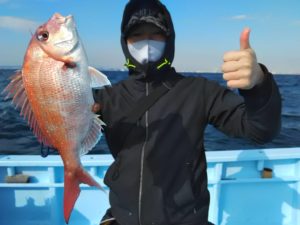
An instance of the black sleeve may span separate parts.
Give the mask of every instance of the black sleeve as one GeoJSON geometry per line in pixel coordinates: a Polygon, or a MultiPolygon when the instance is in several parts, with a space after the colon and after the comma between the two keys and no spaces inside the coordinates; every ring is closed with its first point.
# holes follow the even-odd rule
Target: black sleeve
{"type": "Polygon", "coordinates": [[[240,137],[246,137],[260,144],[265,143],[271,140],[279,133],[281,126],[281,97],[277,86],[272,75],[265,66],[261,65],[265,76],[262,83],[249,90],[239,90],[240,96],[232,91],[220,86],[217,82],[207,81],[205,88],[206,112],[208,122],[229,136],[240,137]]]}
{"type": "Polygon", "coordinates": [[[100,104],[104,102],[105,100],[104,96],[108,89],[108,87],[112,87],[110,86],[103,86],[105,87],[98,88],[94,88],[92,89],[93,97],[95,102],[100,104]]]}
{"type": "Polygon", "coordinates": [[[102,88],[95,88],[92,90],[95,103],[99,103],[100,105],[100,112],[97,114],[99,114],[101,119],[107,124],[110,122],[110,118],[109,115],[110,115],[109,111],[111,107],[110,108],[111,94],[110,96],[111,90],[111,86],[106,86],[102,88]]]}
{"type": "Polygon", "coordinates": [[[93,96],[95,103],[101,104],[100,105],[100,107],[102,103],[103,105],[103,100],[106,98],[103,98],[103,90],[105,89],[101,88],[93,88],[92,90],[93,96]]]}

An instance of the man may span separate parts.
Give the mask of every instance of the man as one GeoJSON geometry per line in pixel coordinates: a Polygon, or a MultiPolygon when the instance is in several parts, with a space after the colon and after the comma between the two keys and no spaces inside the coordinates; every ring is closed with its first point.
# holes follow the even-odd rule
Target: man
{"type": "Polygon", "coordinates": [[[280,128],[281,101],[278,89],[271,75],[265,67],[257,63],[254,52],[249,45],[249,29],[245,29],[241,36],[241,50],[226,53],[224,57],[223,72],[229,88],[239,88],[240,96],[214,82],[202,78],[184,77],[176,72],[171,66],[174,55],[174,46],[175,34],[170,14],[164,5],[159,0],[135,0],[128,3],[124,11],[121,41],[129,73],[128,79],[106,88],[94,91],[95,104],[93,108],[93,112],[100,112],[102,118],[106,124],[105,129],[106,140],[115,160],[108,170],[104,180],[110,189],[110,200],[111,208],[104,217],[102,224],[141,225],[208,225],[209,194],[207,186],[206,161],[203,144],[203,136],[206,125],[210,123],[228,135],[232,136],[249,138],[259,143],[270,141],[278,132],[280,128]],[[134,120],[135,111],[141,111],[141,116],[134,120]],[[157,91],[164,88],[168,90],[160,93],[157,91]]]}

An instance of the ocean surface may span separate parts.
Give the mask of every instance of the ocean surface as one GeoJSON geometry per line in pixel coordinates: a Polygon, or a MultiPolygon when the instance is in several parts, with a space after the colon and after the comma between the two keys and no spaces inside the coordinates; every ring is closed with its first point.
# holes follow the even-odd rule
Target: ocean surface
{"type": "MultiPolygon", "coordinates": [[[[275,78],[280,89],[283,101],[282,118],[282,128],[280,134],[270,143],[263,145],[259,145],[244,139],[231,138],[226,136],[211,126],[208,126],[205,133],[205,147],[207,151],[222,150],[250,149],[263,148],[275,148],[296,147],[300,147],[300,76],[294,75],[276,75],[275,78]]],[[[5,100],[3,95],[0,95],[0,154],[41,154],[41,146],[29,128],[26,121],[19,115],[19,110],[16,110],[11,103],[11,99],[5,100]]],[[[0,69],[0,93],[9,82],[8,78],[15,72],[11,69],[0,69]]],[[[217,80],[220,84],[225,85],[221,74],[215,73],[208,74],[202,73],[183,73],[187,76],[202,76],[213,80],[217,80]]],[[[112,82],[115,83],[126,78],[127,76],[127,72],[112,71],[104,71],[112,82]]],[[[90,153],[95,154],[109,153],[104,136],[90,153]]],[[[50,150],[50,154],[55,154],[56,151],[50,150]]]]}

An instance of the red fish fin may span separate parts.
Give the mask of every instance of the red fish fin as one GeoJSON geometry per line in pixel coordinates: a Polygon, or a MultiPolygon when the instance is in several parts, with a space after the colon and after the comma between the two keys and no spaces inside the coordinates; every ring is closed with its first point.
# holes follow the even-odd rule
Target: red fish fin
{"type": "Polygon", "coordinates": [[[17,70],[15,74],[12,76],[10,78],[11,81],[10,82],[2,92],[2,94],[7,94],[5,99],[8,99],[9,97],[13,97],[19,89],[24,90],[23,82],[22,77],[22,72],[21,70],[17,70]]]}
{"type": "Polygon", "coordinates": [[[91,87],[95,88],[96,87],[101,87],[107,85],[111,85],[111,84],[106,75],[96,69],[92,67],[88,67],[88,71],[91,78],[91,87]]]}
{"type": "Polygon", "coordinates": [[[80,155],[83,155],[89,152],[97,143],[100,139],[102,135],[102,126],[105,125],[98,117],[98,115],[95,115],[89,129],[89,131],[82,143],[82,147],[80,153],[80,155]]]}
{"type": "Polygon", "coordinates": [[[64,217],[67,224],[68,224],[70,216],[71,213],[74,207],[76,201],[80,193],[79,181],[75,179],[75,176],[70,177],[65,175],[64,188],[64,217]]]}
{"type": "Polygon", "coordinates": [[[2,93],[6,93],[6,99],[12,97],[12,101],[15,106],[21,110],[21,115],[27,120],[30,127],[40,142],[44,143],[43,144],[51,147],[51,145],[47,139],[43,136],[41,131],[36,120],[27,96],[27,95],[23,82],[22,74],[22,70],[18,70],[10,79],[11,79],[10,83],[7,86],[3,91],[2,93]]]}
{"type": "Polygon", "coordinates": [[[64,217],[67,224],[69,221],[70,216],[73,209],[76,201],[80,193],[80,189],[79,184],[82,183],[88,184],[88,185],[97,187],[103,190],[104,191],[100,184],[97,183],[87,172],[82,169],[84,168],[80,168],[71,176],[65,176],[64,199],[64,217]]]}
{"type": "Polygon", "coordinates": [[[80,181],[80,183],[84,183],[90,186],[94,186],[100,189],[104,190],[98,182],[94,180],[94,179],[89,173],[82,169],[77,172],[77,176],[80,181]]]}

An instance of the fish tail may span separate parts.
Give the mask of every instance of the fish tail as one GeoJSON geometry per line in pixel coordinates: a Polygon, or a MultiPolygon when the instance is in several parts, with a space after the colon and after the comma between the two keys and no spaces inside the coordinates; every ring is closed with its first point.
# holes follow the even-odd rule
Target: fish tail
{"type": "Polygon", "coordinates": [[[70,217],[72,211],[74,207],[76,201],[79,196],[80,192],[80,186],[79,188],[80,183],[83,183],[100,188],[104,191],[100,184],[99,184],[81,167],[77,169],[75,173],[71,173],[67,171],[65,171],[65,175],[64,200],[64,217],[67,224],[68,224],[70,217]]]}

